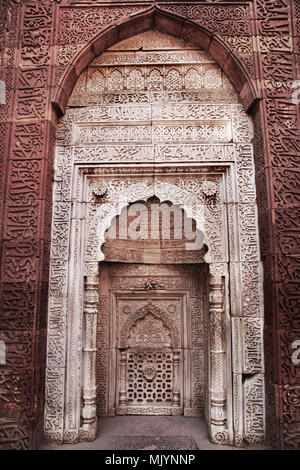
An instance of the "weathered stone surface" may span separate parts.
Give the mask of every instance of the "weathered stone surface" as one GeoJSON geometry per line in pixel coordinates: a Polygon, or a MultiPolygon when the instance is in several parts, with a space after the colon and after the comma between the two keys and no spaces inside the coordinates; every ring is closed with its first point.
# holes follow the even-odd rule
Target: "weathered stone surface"
{"type": "MultiPolygon", "coordinates": [[[[243,346],[243,330],[238,319],[245,316],[245,331],[261,331],[262,306],[261,277],[257,228],[260,224],[260,245],[264,263],[264,287],[267,328],[265,343],[267,386],[267,433],[273,447],[299,448],[299,394],[295,384],[298,374],[297,365],[288,366],[298,327],[297,231],[299,225],[297,179],[297,160],[299,152],[298,74],[300,9],[296,0],[237,2],[150,2],[146,4],[60,1],[26,2],[0,0],[0,89],[5,83],[5,95],[0,98],[0,210],[3,215],[1,227],[1,327],[5,340],[9,340],[9,371],[14,366],[21,383],[28,368],[45,370],[44,334],[51,234],[49,347],[47,377],[47,434],[61,441],[64,404],[55,399],[65,387],[65,352],[71,347],[69,366],[74,368],[72,347],[75,335],[65,342],[66,308],[75,324],[81,326],[75,303],[67,307],[68,292],[82,292],[83,282],[76,283],[80,272],[94,272],[93,264],[102,242],[88,249],[91,256],[85,266],[72,259],[76,268],[67,282],[70,240],[77,239],[86,210],[71,205],[80,195],[76,171],[72,173],[73,164],[95,166],[104,164],[123,166],[121,174],[114,172],[114,181],[123,181],[131,163],[130,176],[134,183],[141,164],[169,166],[206,163],[205,177],[197,194],[204,198],[211,198],[211,175],[227,162],[236,170],[222,172],[227,186],[228,218],[204,203],[201,215],[191,211],[187,215],[199,222],[205,217],[205,230],[226,220],[225,227],[210,232],[212,260],[218,260],[210,272],[222,273],[222,261],[234,259],[230,269],[230,306],[238,339],[236,354],[247,350],[246,371],[256,369],[255,389],[261,382],[261,349],[252,341],[243,346]],[[72,99],[80,107],[72,112],[79,117],[72,130],[71,109],[58,127],[55,166],[53,225],[50,230],[55,132],[58,117],[66,108],[76,83],[72,99]],[[157,32],[150,39],[148,30],[155,26],[163,32],[178,35],[180,40],[167,35],[156,52],[157,32]],[[102,119],[96,112],[88,113],[89,121],[80,120],[81,105],[102,109],[102,119]],[[255,173],[252,152],[252,130],[238,100],[253,116],[255,173]],[[127,104],[133,114],[121,115],[122,126],[117,126],[119,109],[127,104]],[[143,121],[131,121],[138,106],[145,114],[143,121]],[[142,32],[140,39],[117,44],[136,32],[142,32]],[[230,235],[227,245],[219,240],[228,227],[230,235]],[[117,121],[111,121],[113,114],[103,114],[103,107],[111,108],[117,121]],[[12,338],[22,338],[25,342],[13,343],[12,338]],[[31,350],[26,338],[34,338],[31,350]],[[254,208],[256,192],[258,211],[254,208]],[[95,56],[95,62],[84,71],[95,56]],[[188,52],[189,64],[184,60],[188,52]]],[[[27,448],[39,439],[32,423],[42,423],[44,377],[37,372],[19,402],[19,391],[9,396],[9,380],[4,383],[5,399],[14,404],[13,414],[0,419],[7,448],[27,448]],[[29,421],[19,418],[25,410],[35,410],[29,421]]],[[[65,439],[77,439],[79,421],[73,410],[80,407],[80,380],[78,375],[69,380],[65,439]]],[[[240,364],[233,358],[234,380],[233,405],[238,411],[243,391],[240,364]]],[[[184,196],[190,201],[196,177],[183,173],[186,185],[184,196]]],[[[240,445],[243,438],[243,420],[234,419],[235,444],[240,445]]],[[[134,187],[134,196],[154,196],[153,185],[147,175],[146,192],[134,187]]],[[[101,215],[108,229],[111,215],[119,214],[109,203],[101,215]]],[[[163,193],[159,175],[156,181],[161,195],[179,199],[172,185],[163,193]]],[[[87,420],[92,409],[94,396],[85,387],[87,420]]],[[[229,439],[225,431],[214,435],[218,443],[229,439]]],[[[86,352],[86,366],[92,364],[92,353],[86,352]]],[[[247,428],[247,440],[253,441],[253,432],[247,428]]],[[[100,177],[112,182],[112,173],[100,177]]],[[[214,364],[219,367],[219,356],[215,355],[214,364]]],[[[125,204],[132,202],[128,191],[125,204]]],[[[120,196],[110,188],[110,195],[120,196]]]]}
{"type": "MultiPolygon", "coordinates": [[[[234,442],[229,403],[233,400],[226,386],[231,380],[231,368],[225,364],[231,349],[225,335],[225,318],[230,313],[223,293],[230,289],[233,313],[238,317],[251,317],[243,322],[236,341],[242,343],[243,361],[241,372],[263,374],[261,278],[258,267],[259,259],[258,231],[256,213],[251,121],[240,104],[236,93],[224,73],[206,52],[183,47],[183,41],[155,31],[149,46],[149,32],[115,46],[93,61],[81,75],[71,96],[68,108],[59,125],[55,164],[55,177],[50,274],[49,326],[48,346],[52,365],[67,362],[65,440],[91,440],[95,434],[96,400],[99,414],[183,414],[187,416],[201,415],[210,408],[209,428],[212,441],[222,443],[234,442]],[[149,221],[156,206],[173,204],[174,227],[180,214],[181,233],[187,220],[203,235],[205,245],[196,250],[187,248],[188,234],[181,241],[166,239],[166,220],[155,233],[156,243],[147,222],[132,240],[128,232],[125,238],[120,232],[123,219],[128,231],[138,202],[140,211],[146,210],[149,221]],[[186,263],[210,263],[210,283],[205,285],[203,275],[199,275],[198,294],[193,294],[185,276],[175,276],[176,269],[186,263]],[[114,276],[101,287],[103,275],[100,260],[125,263],[122,268],[123,277],[114,276]],[[169,272],[168,276],[145,277],[132,272],[154,267],[156,271],[169,272]],[[76,354],[79,331],[83,331],[83,363],[79,362],[76,354]],[[81,424],[72,404],[82,399],[81,424]],[[179,289],[185,289],[186,305],[174,297],[179,289]],[[81,321],[81,296],[84,300],[84,317],[81,321]],[[115,216],[118,238],[111,224],[115,216]],[[179,303],[171,316],[169,310],[175,302],[179,303]],[[85,232],[82,225],[82,210],[85,210],[85,232]],[[61,323],[52,328],[59,312],[61,323]],[[76,371],[83,366],[83,380],[76,371]],[[226,261],[234,267],[227,273],[226,261]],[[73,294],[66,303],[66,295],[71,290],[73,294]],[[210,391],[207,387],[208,360],[210,391]],[[242,294],[237,284],[242,279],[242,294]],[[209,334],[204,338],[204,323],[209,334]],[[96,288],[100,275],[100,293],[96,288]],[[95,326],[98,320],[98,344],[95,326]],[[79,251],[83,241],[86,250],[79,251]],[[126,291],[133,292],[126,300],[126,291]]],[[[260,420],[261,426],[251,434],[254,443],[264,435],[264,422],[260,420]]],[[[46,429],[52,429],[53,415],[46,413],[46,429]]],[[[232,357],[236,364],[242,359],[237,350],[232,357]]],[[[249,414],[246,402],[239,412],[249,414]]],[[[234,394],[243,394],[242,385],[234,394]]],[[[257,386],[263,388],[262,380],[257,386]]]]}

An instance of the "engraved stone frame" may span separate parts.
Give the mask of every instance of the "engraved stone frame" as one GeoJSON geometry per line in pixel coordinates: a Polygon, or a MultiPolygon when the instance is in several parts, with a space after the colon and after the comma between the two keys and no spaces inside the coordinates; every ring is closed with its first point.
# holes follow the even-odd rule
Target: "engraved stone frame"
{"type": "MultiPolygon", "coordinates": [[[[258,254],[256,225],[250,227],[253,232],[249,234],[248,222],[240,216],[240,226],[236,222],[238,205],[228,198],[232,191],[231,184],[236,162],[209,168],[219,182],[221,194],[227,186],[225,199],[219,204],[221,218],[228,227],[224,230],[216,231],[215,218],[209,217],[209,207],[203,203],[193,185],[189,195],[190,204],[186,205],[187,195],[174,190],[171,178],[180,178],[189,182],[202,179],[202,190],[209,174],[205,166],[164,169],[165,184],[161,184],[158,174],[157,184],[153,186],[153,177],[145,175],[148,168],[131,169],[131,176],[128,175],[128,168],[73,165],[72,177],[74,184],[72,211],[70,203],[54,201],[54,216],[69,213],[70,221],[65,247],[70,250],[69,259],[52,259],[51,272],[47,379],[46,388],[46,434],[49,438],[67,442],[95,438],[97,418],[96,413],[96,367],[99,264],[104,258],[101,249],[105,232],[109,227],[113,218],[130,202],[156,196],[162,201],[168,200],[182,207],[188,216],[194,218],[198,229],[203,231],[209,250],[204,259],[209,264],[210,280],[209,306],[210,330],[209,402],[207,406],[211,416],[208,423],[210,436],[214,442],[240,445],[245,437],[245,427],[252,418],[247,409],[247,387],[252,381],[258,390],[258,406],[263,409],[262,318],[237,316],[237,311],[241,306],[236,278],[240,278],[244,286],[245,308],[259,292],[260,277],[249,278],[252,270],[244,261],[249,250],[258,254]],[[238,236],[248,242],[242,248],[242,262],[234,260],[228,262],[228,242],[232,253],[236,253],[238,236]],[[116,179],[130,181],[127,192],[119,191],[119,186],[108,184],[116,179]],[[104,179],[106,188],[106,202],[100,202],[95,194],[100,194],[104,179]],[[243,371],[251,375],[242,382],[243,371]],[[64,368],[64,357],[67,361],[64,368]],[[231,386],[233,376],[233,391],[231,386]],[[231,354],[231,340],[233,345],[231,354]]],[[[263,438],[264,429],[262,420],[253,440],[253,429],[249,426],[248,441],[256,441],[263,438]]],[[[249,145],[239,149],[250,152],[249,145]]],[[[57,241],[54,236],[52,242],[54,249],[57,241]]],[[[258,270],[260,263],[256,259],[255,266],[258,270]]]]}
{"type": "MultiPolygon", "coordinates": [[[[122,209],[132,203],[155,196],[162,202],[168,201],[181,207],[189,218],[194,219],[198,230],[203,231],[208,251],[203,259],[209,266],[209,372],[207,422],[211,441],[218,443],[228,443],[240,446],[245,442],[256,443],[264,439],[264,396],[262,266],[260,259],[253,154],[251,139],[251,125],[242,106],[237,103],[223,106],[233,127],[233,139],[224,143],[184,145],[175,145],[172,156],[147,154],[137,163],[127,150],[123,154],[118,150],[112,158],[105,158],[105,145],[95,150],[90,145],[76,150],[78,132],[91,126],[93,115],[79,109],[68,111],[59,126],[56,151],[51,250],[45,412],[45,434],[47,438],[61,442],[72,442],[95,439],[97,426],[96,405],[96,368],[97,332],[99,270],[100,263],[104,258],[101,247],[105,240],[105,231],[109,228],[114,217],[121,214],[122,209]],[[213,202],[211,196],[212,186],[214,190],[213,202]]],[[[200,112],[217,113],[216,122],[221,119],[218,106],[208,106],[200,112]]]]}
{"type": "MultiPolygon", "coordinates": [[[[183,369],[182,364],[185,358],[180,361],[182,343],[182,339],[185,344],[187,338],[191,339],[190,328],[190,324],[188,329],[190,333],[185,335],[185,338],[181,338],[181,333],[169,314],[152,303],[153,298],[149,298],[145,306],[139,308],[130,313],[120,329],[119,340],[115,339],[119,347],[116,354],[121,358],[112,357],[112,363],[111,370],[117,369],[117,374],[110,374],[119,378],[119,387],[114,382],[114,377],[110,377],[111,392],[107,395],[112,397],[110,408],[116,407],[117,414],[155,414],[162,414],[160,406],[158,410],[148,405],[146,409],[136,408],[136,403],[128,406],[126,399],[125,384],[126,349],[129,347],[128,343],[128,339],[133,325],[145,318],[149,313],[161,322],[167,329],[169,333],[168,339],[170,343],[168,346],[168,352],[172,351],[173,359],[173,370],[174,378],[172,386],[174,383],[172,403],[171,408],[169,404],[163,406],[163,413],[166,414],[178,415],[183,413],[183,395],[182,391],[183,385],[183,380],[181,380],[183,373],[183,369]],[[118,393],[114,398],[114,391],[118,393]]],[[[168,298],[180,298],[183,306],[186,302],[186,292],[177,294],[169,294],[168,298]]],[[[132,295],[132,292],[129,298],[140,299],[144,300],[143,293],[132,295]]],[[[120,299],[126,299],[127,295],[120,292],[113,295],[120,299]]],[[[183,308],[184,325],[186,330],[187,317],[186,319],[186,308],[183,308]]],[[[112,356],[116,356],[114,348],[112,350],[112,356]]],[[[153,374],[153,370],[149,372],[154,376],[157,371],[153,374]]],[[[139,351],[144,347],[140,344],[139,351]]],[[[190,386],[192,382],[188,379],[190,386]]],[[[152,354],[153,350],[149,352],[152,354]]]]}

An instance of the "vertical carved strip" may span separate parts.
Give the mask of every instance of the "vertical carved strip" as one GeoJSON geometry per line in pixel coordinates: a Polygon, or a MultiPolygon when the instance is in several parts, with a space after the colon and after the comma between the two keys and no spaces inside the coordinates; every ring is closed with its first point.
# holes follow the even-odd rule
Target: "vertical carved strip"
{"type": "Polygon", "coordinates": [[[173,362],[174,380],[173,401],[173,405],[179,408],[180,404],[180,391],[179,386],[180,388],[179,379],[180,375],[179,371],[180,363],[180,351],[176,349],[173,353],[173,362]]]}
{"type": "Polygon", "coordinates": [[[227,421],[226,398],[225,377],[226,365],[225,361],[226,357],[225,342],[224,300],[224,295],[223,280],[220,274],[210,276],[209,312],[210,324],[210,410],[210,418],[209,429],[212,442],[220,443],[228,443],[227,421]]]}
{"type": "Polygon", "coordinates": [[[243,384],[244,403],[245,408],[244,413],[244,439],[249,444],[259,444],[264,441],[265,435],[264,431],[265,427],[265,416],[264,405],[265,401],[264,382],[264,375],[262,374],[244,375],[243,384]]]}
{"type": "Polygon", "coordinates": [[[127,358],[127,354],[126,350],[121,350],[120,353],[120,365],[119,378],[120,382],[119,389],[119,401],[118,414],[126,414],[126,372],[127,358]]]}
{"type": "Polygon", "coordinates": [[[99,280],[97,263],[95,263],[94,272],[90,275],[86,276],[85,281],[85,293],[83,317],[83,366],[82,389],[82,410],[81,414],[82,420],[81,439],[86,440],[94,440],[95,438],[97,424],[96,405],[96,363],[97,341],[97,326],[98,304],[98,290],[99,280]]]}
{"type": "Polygon", "coordinates": [[[243,402],[242,369],[242,363],[241,359],[243,356],[243,338],[242,317],[232,317],[231,322],[232,346],[233,384],[233,417],[234,439],[234,445],[238,447],[243,447],[244,439],[244,423],[243,414],[244,413],[243,402]]]}

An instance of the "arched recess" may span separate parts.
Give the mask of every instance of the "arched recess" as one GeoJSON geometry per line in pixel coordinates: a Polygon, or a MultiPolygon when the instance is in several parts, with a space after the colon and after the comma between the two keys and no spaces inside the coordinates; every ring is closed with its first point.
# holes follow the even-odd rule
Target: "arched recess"
{"type": "MultiPolygon", "coordinates": [[[[90,182],[89,193],[95,195],[95,205],[97,209],[90,218],[90,223],[86,230],[86,260],[84,264],[84,293],[82,325],[83,332],[81,397],[82,401],[79,435],[81,440],[95,440],[97,426],[96,405],[96,386],[97,316],[102,313],[98,310],[99,302],[98,289],[101,263],[105,258],[101,248],[105,239],[105,234],[110,227],[113,219],[121,214],[124,208],[135,201],[146,200],[153,196],[162,201],[168,200],[182,209],[187,217],[195,219],[197,231],[206,233],[203,254],[203,262],[208,264],[209,278],[208,318],[209,328],[207,342],[207,348],[209,356],[208,387],[206,408],[210,411],[207,417],[208,432],[212,441],[220,444],[233,443],[233,435],[231,411],[232,394],[230,381],[232,372],[231,365],[229,364],[231,343],[227,336],[230,318],[228,300],[229,279],[228,266],[226,261],[226,233],[218,249],[213,246],[216,242],[214,226],[215,220],[208,220],[208,215],[201,205],[199,195],[194,187],[180,194],[177,187],[171,183],[161,184],[160,178],[153,187],[151,183],[147,190],[147,181],[141,185],[132,179],[129,188],[120,195],[117,187],[113,184],[106,188],[106,202],[98,203],[97,198],[98,191],[94,179],[90,182]]],[[[175,326],[167,323],[168,328],[172,331],[175,347],[179,348],[179,341],[175,326]]],[[[75,252],[79,252],[80,239],[75,247],[75,252]]],[[[127,324],[121,334],[126,336],[127,324]]],[[[101,181],[99,187],[104,187],[101,181]]],[[[132,322],[130,316],[128,322],[132,322]]]]}
{"type": "Polygon", "coordinates": [[[172,13],[166,13],[157,6],[154,6],[142,13],[138,14],[127,20],[108,27],[101,31],[98,36],[94,37],[91,42],[78,53],[68,67],[61,81],[52,104],[58,115],[64,114],[69,99],[75,85],[81,73],[89,64],[94,58],[98,56],[107,49],[117,43],[132,36],[156,27],[161,32],[170,34],[192,43],[210,54],[227,76],[232,83],[241,100],[246,111],[250,112],[259,98],[258,92],[253,82],[244,67],[239,60],[222,40],[214,35],[203,27],[192,21],[172,13]]]}
{"type": "Polygon", "coordinates": [[[120,336],[120,347],[124,348],[128,346],[127,342],[132,328],[137,322],[143,320],[148,314],[161,320],[163,324],[167,327],[171,338],[175,347],[179,347],[179,335],[177,327],[170,322],[168,317],[164,315],[164,312],[160,310],[162,309],[156,308],[153,304],[149,303],[144,307],[140,308],[138,311],[131,314],[129,316],[126,323],[123,325],[120,336]]]}
{"type": "MultiPolygon", "coordinates": [[[[220,201],[221,212],[205,213],[204,199],[211,194],[211,181],[207,176],[209,172],[202,167],[180,168],[180,181],[188,183],[189,190],[181,198],[177,186],[172,183],[177,174],[164,169],[168,184],[163,183],[159,171],[153,178],[153,166],[150,175],[145,175],[142,186],[135,175],[129,176],[124,167],[118,172],[114,169],[103,171],[78,165],[73,175],[74,180],[71,228],[65,238],[60,233],[52,242],[53,250],[66,242],[67,255],[51,263],[50,289],[54,289],[69,265],[67,286],[49,297],[49,323],[54,331],[49,326],[46,390],[46,410],[45,431],[48,438],[72,443],[79,439],[94,439],[96,430],[95,409],[95,380],[94,355],[97,347],[94,334],[98,309],[99,262],[104,259],[101,250],[105,231],[109,228],[112,218],[131,202],[155,196],[162,200],[168,200],[181,206],[191,218],[196,220],[197,228],[205,232],[209,250],[205,258],[210,270],[210,293],[209,297],[211,329],[211,382],[209,431],[213,441],[241,445],[245,436],[248,441],[260,439],[264,432],[263,414],[251,405],[252,398],[258,396],[261,404],[263,385],[261,342],[261,317],[241,318],[241,310],[250,311],[249,304],[258,292],[261,279],[261,269],[259,261],[254,192],[245,185],[249,173],[242,174],[247,163],[253,166],[251,150],[247,144],[238,147],[233,159],[224,157],[222,161],[215,162],[218,174],[215,188],[223,187],[222,191],[213,190],[214,194],[226,193],[226,198],[220,201]],[[121,194],[117,191],[116,180],[123,181],[131,181],[126,191],[121,194]],[[247,267],[248,255],[252,262],[250,271],[247,267]],[[232,319],[229,313],[229,302],[232,302],[232,319]],[[231,337],[234,344],[231,362],[231,337]],[[241,201],[238,217],[236,210],[241,201]],[[105,193],[105,204],[101,198],[105,193]],[[239,270],[238,263],[244,271],[239,270]]],[[[189,28],[195,31],[195,42],[213,54],[214,48],[221,50],[224,58],[223,69],[226,63],[233,64],[233,57],[219,40],[192,23],[154,9],[119,26],[111,27],[100,36],[95,44],[82,53],[77,65],[70,68],[64,77],[64,88],[56,97],[56,108],[63,112],[77,77],[94,56],[109,46],[137,32],[146,30],[155,24],[157,28],[178,35],[189,28]]],[[[251,82],[240,67],[241,74],[236,87],[242,96],[253,97],[245,106],[248,110],[256,98],[251,82]]],[[[59,189],[56,191],[54,212],[58,217],[60,228],[65,222],[66,216],[59,189]]],[[[259,298],[255,308],[263,315],[259,298]]],[[[62,180],[70,174],[63,171],[62,180]]],[[[218,58],[217,62],[221,63],[220,54],[214,53],[218,58]]],[[[67,155],[68,164],[72,165],[71,157],[67,155]]]]}
{"type": "Polygon", "coordinates": [[[118,404],[117,408],[118,414],[127,414],[127,401],[129,396],[132,401],[147,400],[147,391],[151,399],[156,398],[158,388],[149,382],[158,375],[159,393],[162,399],[167,401],[177,413],[181,412],[180,406],[180,390],[179,369],[181,353],[180,348],[180,336],[177,325],[172,322],[165,311],[148,302],[148,304],[131,313],[121,329],[119,341],[121,348],[119,364],[120,374],[118,404]],[[135,387],[140,380],[144,381],[147,390],[146,395],[142,385],[137,392],[135,387]],[[129,374],[132,381],[129,387],[125,387],[129,374]],[[130,371],[127,366],[130,362],[130,371]],[[157,357],[160,362],[157,364],[157,357]]]}
{"type": "Polygon", "coordinates": [[[207,296],[207,265],[202,261],[208,249],[202,242],[202,235],[196,231],[196,223],[188,218],[182,209],[168,202],[152,197],[146,201],[137,201],[122,210],[121,215],[114,219],[102,248],[106,260],[99,267],[100,280],[99,299],[103,306],[98,316],[98,350],[96,362],[98,417],[101,424],[101,416],[113,416],[117,414],[159,414],[193,416],[202,417],[206,415],[208,390],[207,343],[202,331],[208,331],[207,296]],[[146,380],[143,371],[147,366],[156,374],[146,380]],[[191,240],[197,241],[193,245],[193,250],[188,249],[191,240]],[[169,338],[165,338],[164,328],[168,331],[169,338]],[[109,337],[109,341],[103,342],[103,337],[109,337]],[[144,321],[150,314],[151,320],[144,321]]]}

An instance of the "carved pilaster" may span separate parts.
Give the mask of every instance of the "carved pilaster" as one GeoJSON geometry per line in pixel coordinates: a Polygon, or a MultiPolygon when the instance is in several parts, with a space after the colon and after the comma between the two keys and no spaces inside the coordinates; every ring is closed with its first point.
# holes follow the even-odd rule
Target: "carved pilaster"
{"type": "Polygon", "coordinates": [[[126,350],[120,350],[119,381],[119,405],[117,409],[117,414],[120,415],[125,415],[127,410],[126,405],[126,373],[127,355],[126,350]]]}
{"type": "Polygon", "coordinates": [[[82,387],[82,406],[81,415],[82,425],[80,434],[82,440],[94,440],[96,436],[97,421],[96,408],[96,363],[97,341],[97,326],[98,304],[98,290],[99,280],[97,263],[95,263],[95,268],[91,275],[85,276],[85,291],[83,315],[83,364],[82,387]]]}
{"type": "Polygon", "coordinates": [[[180,404],[180,382],[179,384],[180,378],[179,372],[180,362],[180,351],[176,350],[173,353],[173,363],[174,379],[173,400],[173,405],[179,408],[180,404]]]}
{"type": "Polygon", "coordinates": [[[228,443],[227,417],[225,380],[226,362],[225,335],[224,289],[223,278],[220,274],[210,275],[209,311],[210,325],[210,415],[209,432],[212,441],[218,443],[228,443]]]}

